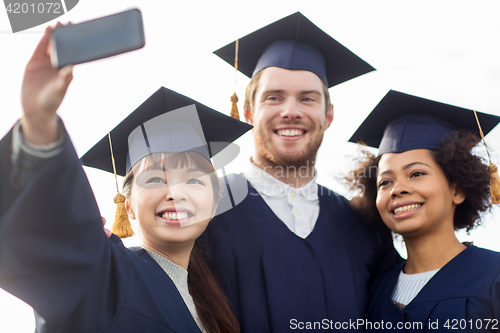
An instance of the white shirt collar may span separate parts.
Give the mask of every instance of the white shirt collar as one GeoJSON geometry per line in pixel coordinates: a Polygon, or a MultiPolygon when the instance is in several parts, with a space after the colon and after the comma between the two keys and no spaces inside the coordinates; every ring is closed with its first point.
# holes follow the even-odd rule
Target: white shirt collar
{"type": "Polygon", "coordinates": [[[257,166],[249,160],[247,168],[243,173],[245,177],[260,194],[270,197],[275,197],[285,193],[296,192],[297,194],[310,201],[318,200],[318,188],[316,181],[317,174],[315,169],[315,175],[307,184],[299,188],[295,188],[278,180],[257,166]]]}

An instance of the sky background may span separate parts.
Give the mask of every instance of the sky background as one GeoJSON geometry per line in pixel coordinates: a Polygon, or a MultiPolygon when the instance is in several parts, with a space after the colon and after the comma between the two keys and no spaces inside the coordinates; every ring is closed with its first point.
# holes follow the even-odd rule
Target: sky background
{"type": "MultiPolygon", "coordinates": [[[[80,156],[160,87],[164,86],[194,99],[228,115],[231,107],[229,99],[235,88],[235,70],[211,52],[237,39],[298,10],[326,32],[378,70],[329,89],[336,114],[333,123],[327,131],[317,159],[318,182],[345,195],[349,195],[338,180],[353,167],[352,159],[357,153],[357,146],[346,142],[368,114],[390,89],[500,116],[500,37],[500,1],[428,0],[415,1],[397,0],[378,0],[280,1],[264,0],[240,1],[80,0],[78,6],[57,20],[76,23],[136,7],[142,11],[147,45],[138,51],[99,61],[75,66],[74,79],[59,111],[80,156]]],[[[4,135],[21,115],[20,90],[24,68],[43,33],[45,24],[14,35],[11,31],[6,12],[0,7],[0,137],[4,135]]],[[[34,321],[31,308],[0,289],[0,332],[34,332],[34,321]]],[[[85,168],[103,216],[112,222],[115,208],[112,198],[116,193],[114,177],[101,171],[85,168]]],[[[475,245],[499,251],[500,213],[495,207],[492,213],[484,216],[483,225],[469,234],[462,232],[458,234],[460,240],[474,241],[475,245]]],[[[241,172],[253,152],[253,137],[249,133],[236,142],[242,148],[238,159],[226,168],[226,172],[241,172]]],[[[500,129],[496,127],[486,139],[494,163],[500,164],[500,129]]],[[[245,86],[250,80],[238,72],[236,90],[240,100],[238,107],[242,110],[245,86]]],[[[403,244],[396,240],[396,245],[404,255],[403,244]]],[[[129,245],[138,243],[136,238],[125,241],[129,245]]],[[[484,148],[478,147],[478,153],[485,156],[484,148]]]]}

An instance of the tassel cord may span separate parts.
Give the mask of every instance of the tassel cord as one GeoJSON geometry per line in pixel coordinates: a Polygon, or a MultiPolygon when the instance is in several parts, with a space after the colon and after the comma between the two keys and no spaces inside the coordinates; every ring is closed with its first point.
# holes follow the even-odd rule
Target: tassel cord
{"type": "Polygon", "coordinates": [[[237,104],[238,100],[238,98],[236,94],[237,81],[238,63],[238,55],[239,43],[239,39],[237,39],[235,43],[235,60],[234,64],[235,70],[235,90],[234,94],[230,97],[230,99],[232,103],[230,115],[233,118],[240,120],[237,104]]]}
{"type": "Polygon", "coordinates": [[[498,174],[498,168],[491,162],[491,158],[485,141],[484,134],[480,125],[479,118],[478,120],[477,111],[473,110],[484,146],[485,146],[489,162],[488,169],[490,173],[490,197],[493,204],[500,204],[500,178],[498,174]]]}
{"type": "Polygon", "coordinates": [[[116,213],[114,221],[111,232],[121,238],[125,238],[133,236],[133,232],[128,216],[125,205],[126,197],[122,194],[119,191],[116,169],[110,133],[108,132],[112,162],[114,172],[117,194],[113,200],[117,206],[116,209],[116,213]]]}

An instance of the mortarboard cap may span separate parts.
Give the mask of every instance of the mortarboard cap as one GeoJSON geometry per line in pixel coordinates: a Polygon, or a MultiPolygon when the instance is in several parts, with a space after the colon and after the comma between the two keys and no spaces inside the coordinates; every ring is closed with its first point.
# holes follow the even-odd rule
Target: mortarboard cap
{"type": "MultiPolygon", "coordinates": [[[[123,176],[142,158],[153,153],[176,153],[186,151],[196,151],[209,159],[231,144],[235,140],[249,130],[252,126],[227,116],[187,97],[166,88],[162,87],[153,94],[125,119],[110,132],[112,142],[117,174],[123,176]]],[[[113,167],[108,136],[106,135],[86,153],[81,158],[84,165],[110,172],[113,172],[113,167]]],[[[234,146],[229,151],[229,155],[214,160],[213,166],[217,169],[228,163],[238,154],[239,150],[234,146]]]]}
{"type": "MultiPolygon", "coordinates": [[[[480,132],[473,110],[466,109],[414,96],[391,90],[384,97],[360,126],[350,139],[350,142],[361,142],[369,146],[379,149],[379,155],[386,153],[399,153],[415,149],[436,149],[446,136],[455,131],[461,129],[476,133],[480,138],[480,132]]],[[[500,121],[500,117],[493,115],[477,112],[479,122],[485,135],[493,129],[500,121]]]]}
{"type": "MultiPolygon", "coordinates": [[[[215,170],[220,169],[234,159],[239,154],[239,148],[231,143],[253,127],[252,126],[218,112],[187,97],[166,88],[162,87],[151,96],[87,152],[81,158],[83,165],[111,172],[116,168],[115,174],[125,176],[132,168],[138,162],[144,157],[158,153],[166,153],[173,154],[191,151],[197,152],[209,160],[213,158],[213,165],[215,170]]],[[[111,231],[120,237],[125,238],[133,235],[124,204],[125,196],[119,192],[114,199],[117,206],[117,212],[113,226],[111,231]]],[[[231,188],[231,194],[222,197],[218,202],[216,215],[223,213],[239,203],[245,198],[248,192],[247,187],[240,186],[236,189],[227,179],[222,179],[221,188],[231,188]]],[[[195,222],[189,220],[181,223],[181,227],[195,222]]],[[[141,175],[136,175],[136,182],[140,184],[141,175]]],[[[171,183],[167,179],[169,186],[176,185],[171,183]]]]}
{"type": "MultiPolygon", "coordinates": [[[[374,70],[375,69],[319,28],[303,15],[297,12],[262,28],[239,39],[238,54],[238,69],[247,76],[251,77],[263,69],[271,66],[289,69],[310,71],[318,75],[329,88],[333,86],[374,70]]],[[[230,64],[234,66],[235,54],[235,41],[221,48],[214,53],[230,64]]]]}

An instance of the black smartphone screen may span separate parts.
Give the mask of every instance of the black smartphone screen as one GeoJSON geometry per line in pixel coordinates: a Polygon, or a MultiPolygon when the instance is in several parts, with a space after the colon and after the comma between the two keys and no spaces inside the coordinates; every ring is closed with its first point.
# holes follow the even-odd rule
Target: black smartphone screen
{"type": "Polygon", "coordinates": [[[51,39],[51,59],[53,67],[61,68],[67,65],[74,65],[108,57],[141,48],[145,45],[144,31],[141,12],[137,9],[133,9],[127,11],[85,22],[73,25],[69,25],[57,28],[52,32],[51,39]]]}

